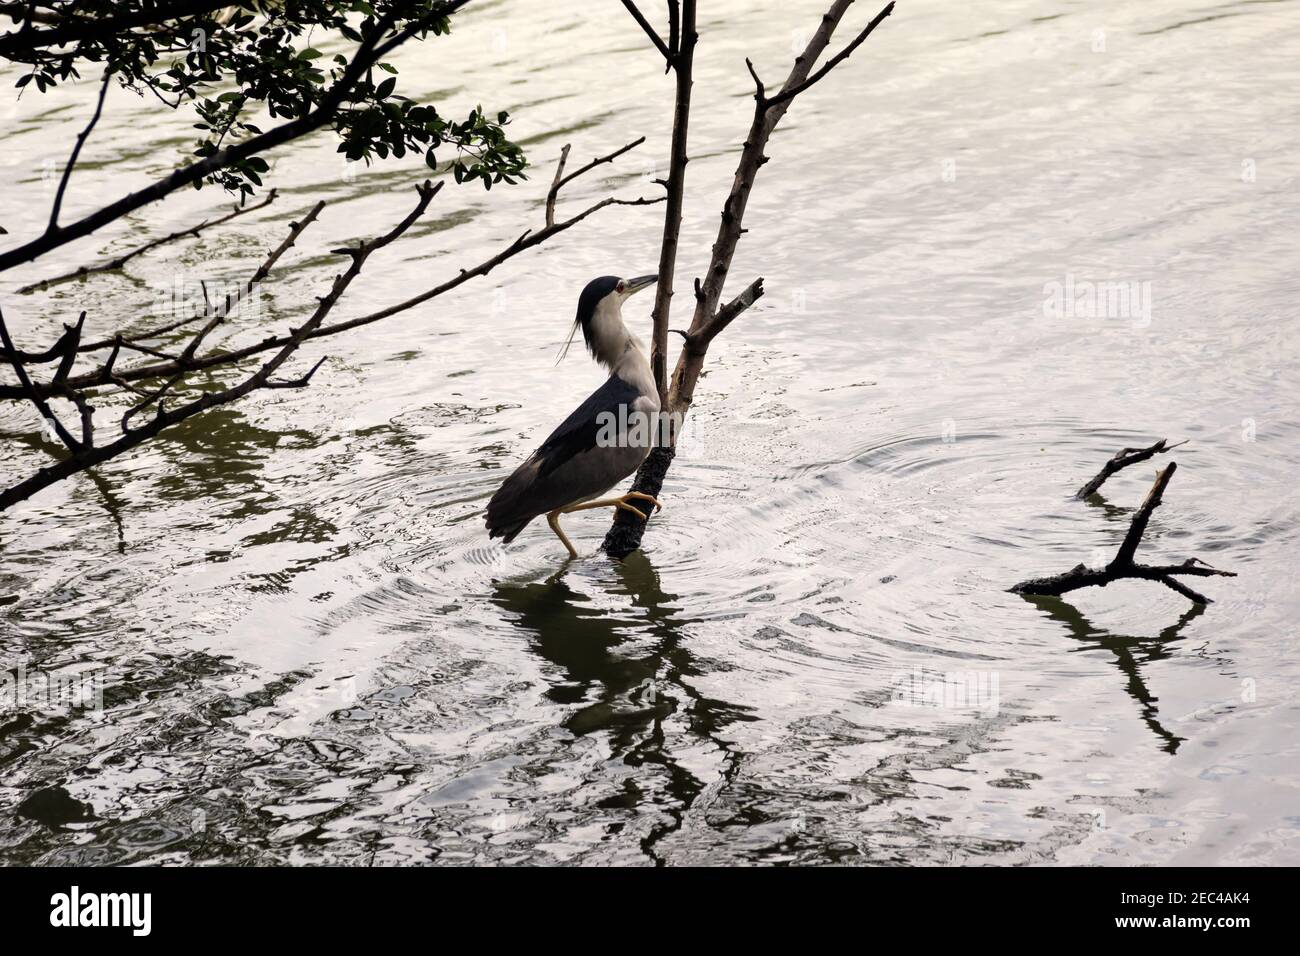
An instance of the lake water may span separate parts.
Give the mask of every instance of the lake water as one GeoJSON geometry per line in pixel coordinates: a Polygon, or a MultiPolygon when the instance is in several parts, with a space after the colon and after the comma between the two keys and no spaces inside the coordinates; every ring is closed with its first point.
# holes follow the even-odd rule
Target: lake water
{"type": "MultiPolygon", "coordinates": [[[[641,552],[617,566],[596,551],[609,517],[589,511],[565,522],[583,557],[571,564],[542,522],[505,549],[486,540],[480,512],[497,484],[602,377],[578,349],[554,367],[582,285],[595,275],[654,271],[662,207],[605,209],[551,243],[426,306],[302,350],[298,365],[330,356],[309,390],[270,392],[193,420],[126,458],[49,490],[0,517],[0,666],[37,675],[101,674],[102,713],[30,703],[0,720],[0,860],[39,863],[699,863],[1300,864],[1300,645],[1297,641],[1300,229],[1300,4],[1293,2],[1006,2],[983,6],[908,0],[847,63],[797,102],[775,136],[751,202],[730,289],[764,275],[769,294],[715,342],[688,433],[641,552]],[[1201,611],[1158,583],[1124,583],[1031,602],[1005,591],[1018,580],[1108,558],[1160,464],[1180,465],[1139,554],[1152,560],[1201,558],[1240,575],[1193,582],[1216,600],[1201,611]],[[1164,438],[1189,444],[1121,473],[1088,503],[1069,497],[1117,449],[1164,438]],[[1055,310],[1054,290],[1124,282],[1127,300],[1055,310]]],[[[403,51],[399,90],[449,108],[509,109],[535,169],[516,189],[446,188],[407,238],[374,257],[336,316],[362,315],[445,280],[542,222],[541,200],[563,143],[580,162],[645,134],[646,145],[573,185],[561,214],[605,195],[654,195],[667,153],[673,80],[617,4],[474,2],[450,37],[403,51]]],[[[275,155],[271,207],[134,259],[124,272],[21,297],[14,289],[211,216],[225,200],[215,189],[181,194],[2,278],[3,309],[25,348],[44,347],[83,308],[94,336],[150,323],[165,288],[245,278],[294,217],[322,198],[327,208],[268,281],[263,319],[233,322],[223,342],[253,341],[302,317],[339,267],[329,248],[388,229],[413,203],[418,162],[348,170],[325,135],[275,155]]],[[[679,291],[703,269],[752,106],[744,56],[776,84],[823,3],[703,3],[679,291]]],[[[13,242],[43,227],[56,171],[91,109],[93,76],[75,88],[3,102],[3,224],[13,242]]],[[[163,175],[186,151],[190,120],[116,90],[71,182],[66,218],[163,175]]],[[[0,476],[6,486],[44,463],[28,407],[0,407],[0,476]]],[[[833,48],[876,11],[861,3],[833,48]]],[[[626,313],[648,334],[648,295],[626,313]]]]}

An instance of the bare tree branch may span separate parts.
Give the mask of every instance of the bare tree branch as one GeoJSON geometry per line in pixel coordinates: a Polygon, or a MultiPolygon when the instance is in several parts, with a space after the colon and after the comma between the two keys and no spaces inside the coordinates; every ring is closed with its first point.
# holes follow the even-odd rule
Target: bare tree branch
{"type": "Polygon", "coordinates": [[[1152,512],[1161,504],[1164,491],[1176,470],[1176,463],[1171,461],[1163,470],[1158,471],[1155,481],[1133,518],[1129,528],[1112,564],[1127,565],[1132,563],[1138,546],[1145,532],[1152,512]]]}
{"type": "MultiPolygon", "coordinates": [[[[462,269],[456,276],[405,300],[374,313],[313,329],[308,338],[313,339],[337,334],[370,324],[408,310],[454,289],[473,278],[487,275],[497,266],[521,253],[544,243],[602,209],[612,205],[636,206],[657,204],[664,201],[662,197],[651,199],[639,198],[629,200],[607,197],[569,218],[560,220],[535,232],[528,230],[500,252],[470,269],[462,269]]],[[[290,336],[269,336],[261,342],[228,351],[211,352],[202,356],[195,355],[187,364],[182,364],[177,357],[162,355],[163,361],[116,370],[110,378],[101,370],[70,379],[68,385],[81,389],[174,375],[183,371],[193,371],[234,364],[254,355],[281,347],[289,341],[290,336]]],[[[26,397],[23,389],[0,385],[0,399],[26,397]]],[[[150,351],[138,342],[120,336],[120,347],[142,351],[150,351]]],[[[602,157],[586,165],[580,172],[593,168],[608,158],[602,157]]],[[[35,387],[40,394],[49,394],[48,387],[36,382],[35,387]]],[[[637,144],[632,143],[609,156],[620,155],[637,144]]],[[[564,178],[561,185],[573,179],[576,174],[564,178]]]]}
{"type": "Polygon", "coordinates": [[[680,49],[680,5],[679,0],[667,0],[670,30],[668,45],[669,56],[665,69],[665,73],[672,69],[680,49]]]}
{"type": "Polygon", "coordinates": [[[65,167],[55,195],[47,228],[48,232],[58,230],[58,219],[65,193],[72,173],[84,144],[91,134],[101,115],[106,95],[112,75],[112,67],[105,70],[93,114],[87,125],[77,136],[69,159],[65,167]]]}
{"type": "Polygon", "coordinates": [[[789,82],[774,96],[766,101],[766,105],[770,108],[792,99],[822,79],[840,63],[847,59],[858,46],[865,41],[881,22],[893,12],[895,4],[892,0],[841,52],[833,57],[815,73],[792,87],[789,82]]]}
{"type": "Polygon", "coordinates": [[[600,165],[611,162],[618,157],[645,142],[645,137],[643,136],[606,155],[598,157],[566,176],[560,178],[557,170],[557,177],[548,196],[548,203],[564,185],[588,172],[592,169],[600,165]]]}
{"type": "MultiPolygon", "coordinates": [[[[130,260],[157,247],[184,237],[195,237],[202,231],[270,205],[277,198],[278,190],[272,187],[264,200],[253,205],[237,207],[230,213],[214,219],[207,219],[195,225],[150,241],[103,263],[80,267],[70,272],[54,277],[33,282],[18,289],[16,294],[24,294],[36,291],[43,291],[55,285],[94,274],[115,271],[121,268],[130,260]]],[[[87,350],[91,346],[82,346],[87,350]]]]}
{"type": "Polygon", "coordinates": [[[673,55],[669,48],[659,36],[656,31],[636,6],[633,0],[621,0],[624,6],[644,31],[669,64],[672,63],[673,55]]]}
{"type": "MultiPolygon", "coordinates": [[[[685,190],[690,109],[693,84],[693,56],[698,37],[696,29],[696,0],[683,0],[679,42],[675,44],[670,66],[676,72],[673,126],[669,159],[669,174],[666,183],[666,205],[654,305],[652,311],[652,333],[651,366],[659,393],[661,408],[666,408],[668,403],[667,342],[685,190]]],[[[670,7],[675,11],[677,4],[670,0],[670,7]]]]}
{"type": "MultiPolygon", "coordinates": [[[[352,259],[348,269],[335,279],[328,293],[319,299],[317,307],[307,321],[293,332],[286,343],[259,368],[236,385],[222,390],[209,392],[179,408],[168,412],[159,400],[158,411],[148,423],[130,430],[124,420],[124,434],[109,445],[76,447],[73,454],[51,466],[38,470],[35,474],[0,493],[0,511],[28,498],[52,484],[124,453],[161,433],[165,429],[212,408],[231,403],[258,389],[300,387],[308,383],[320,363],[299,379],[280,381],[272,377],[323,322],[361,270],[369,256],[397,239],[422,215],[443,184],[435,186],[427,181],[418,187],[419,199],[413,210],[386,234],[352,248],[337,250],[352,259]]],[[[14,350],[0,314],[0,333],[10,351],[14,350]]],[[[33,388],[29,397],[38,408],[47,407],[33,388]]],[[[26,371],[19,371],[20,379],[26,379],[26,371]]]]}
{"type": "Polygon", "coordinates": [[[235,306],[247,296],[253,294],[257,283],[267,275],[283,253],[294,244],[303,231],[314,221],[326,203],[319,201],[300,222],[291,223],[289,235],[267,258],[240,290],[238,298],[233,292],[228,293],[222,305],[214,310],[209,304],[205,310],[205,315],[210,315],[209,321],[192,337],[177,360],[181,366],[188,367],[205,338],[228,317],[235,306]]]}
{"type": "MultiPolygon", "coordinates": [[[[841,52],[810,78],[810,72],[826,49],[835,30],[854,0],[834,0],[801,54],[795,60],[780,93],[769,99],[752,63],[745,61],[756,88],[754,113],[729,194],[724,202],[719,229],[712,248],[708,271],[696,283],[695,310],[661,407],[666,421],[679,424],[689,410],[711,339],[762,295],[761,278],[722,310],[718,309],[735,250],[744,231],[743,216],[758,172],[769,160],[764,153],[768,140],[794,98],[848,57],[893,10],[892,2],[841,52]]],[[[675,453],[676,434],[670,434],[651,452],[637,474],[631,490],[657,498],[675,453]]],[[[639,546],[648,523],[618,509],[602,546],[606,553],[621,559],[639,546]]],[[[674,62],[680,82],[675,122],[685,123],[682,113],[689,113],[689,97],[680,97],[680,84],[684,72],[689,74],[693,55],[694,12],[690,0],[684,0],[683,17],[693,17],[689,30],[683,22],[682,48],[674,62]]],[[[667,324],[666,307],[662,315],[656,310],[655,347],[661,355],[666,353],[667,324]]],[[[672,249],[663,253],[675,257],[675,240],[672,249]]]]}
{"type": "Polygon", "coordinates": [[[571,144],[565,144],[561,151],[553,181],[545,201],[545,224],[548,228],[554,225],[556,200],[559,190],[563,184],[562,176],[571,147],[571,144]]]}
{"type": "MultiPolygon", "coordinates": [[[[10,362],[17,360],[27,364],[42,364],[62,358],[71,346],[72,331],[70,327],[65,326],[64,332],[56,342],[48,349],[43,352],[35,353],[18,350],[11,350],[8,346],[0,347],[0,359],[10,362]]],[[[1,397],[20,397],[11,395],[1,397]]]]}
{"type": "Polygon", "coordinates": [[[706,336],[709,341],[724,330],[730,323],[734,319],[756,302],[764,293],[762,277],[756,279],[728,304],[719,309],[704,330],[706,336]]]}
{"type": "MultiPolygon", "coordinates": [[[[22,392],[69,450],[75,453],[81,450],[81,443],[73,437],[50,407],[27,373],[24,363],[16,357],[19,353],[12,340],[2,310],[0,310],[0,340],[7,355],[12,356],[10,363],[19,381],[22,392]]],[[[76,347],[85,318],[84,311],[75,327],[66,327],[68,344],[55,379],[56,388],[66,387],[65,382],[68,373],[69,363],[67,356],[72,355],[75,359],[76,347]]]]}

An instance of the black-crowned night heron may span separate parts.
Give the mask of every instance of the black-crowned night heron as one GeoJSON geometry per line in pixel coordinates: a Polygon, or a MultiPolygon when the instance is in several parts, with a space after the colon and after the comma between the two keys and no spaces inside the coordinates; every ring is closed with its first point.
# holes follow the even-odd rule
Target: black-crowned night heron
{"type": "Polygon", "coordinates": [[[608,507],[629,511],[643,520],[648,516],[628,502],[642,499],[658,509],[660,503],[650,495],[634,492],[615,498],[601,498],[608,490],[637,470],[654,444],[659,408],[658,392],[644,346],[624,325],[620,307],[628,297],[658,281],[655,275],[626,279],[607,275],[590,281],[581,294],[573,328],[561,354],[562,359],[579,328],[594,359],[611,371],[608,380],[586,399],[504,483],[489,502],[485,519],[490,536],[512,541],[533,519],[545,514],[551,528],[574,558],[578,554],[559,524],[560,515],[575,511],[608,507]]]}

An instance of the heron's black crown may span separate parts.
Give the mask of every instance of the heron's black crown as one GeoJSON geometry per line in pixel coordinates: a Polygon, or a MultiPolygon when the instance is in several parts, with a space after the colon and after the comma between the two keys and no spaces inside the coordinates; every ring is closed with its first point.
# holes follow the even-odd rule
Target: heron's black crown
{"type": "Polygon", "coordinates": [[[592,280],[587,284],[580,296],[577,310],[576,321],[581,327],[588,350],[594,356],[591,324],[597,304],[604,298],[615,290],[620,280],[618,276],[603,276],[592,280]]]}

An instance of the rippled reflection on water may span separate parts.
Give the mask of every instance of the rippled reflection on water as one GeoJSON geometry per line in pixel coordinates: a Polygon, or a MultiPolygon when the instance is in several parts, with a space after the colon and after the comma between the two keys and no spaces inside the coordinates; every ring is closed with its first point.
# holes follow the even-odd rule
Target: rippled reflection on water
{"type": "MultiPolygon", "coordinates": [[[[1293,56],[1300,15],[1296,3],[1003,3],[994,11],[914,1],[786,119],[756,191],[734,275],[764,274],[769,295],[719,342],[645,552],[617,567],[593,556],[606,519],[573,515],[570,533],[586,557],[570,564],[544,528],[502,550],[485,540],[478,514],[501,477],[600,377],[582,358],[552,367],[581,283],[594,274],[647,272],[656,258],[657,209],[604,211],[551,247],[427,307],[312,351],[332,356],[307,393],[279,392],[189,423],[133,457],[39,497],[1,519],[0,656],[40,674],[107,673],[103,717],[33,705],[0,721],[0,853],[7,862],[530,862],[1297,863],[1296,734],[1296,394],[1297,129],[1293,56]],[[1154,584],[1025,601],[1004,588],[1115,548],[1154,468],[1137,465],[1084,504],[1068,497],[1119,446],[1191,438],[1142,548],[1154,557],[1201,557],[1241,575],[1205,585],[1217,602],[1201,612],[1154,584]],[[1044,284],[1075,279],[1151,282],[1152,319],[1045,319],[1044,284]]],[[[350,298],[355,315],[383,306],[493,252],[539,218],[537,198],[562,143],[593,156],[645,133],[651,142],[569,200],[646,191],[666,148],[670,87],[619,10],[593,18],[581,4],[497,4],[467,15],[443,56],[406,55],[411,94],[514,110],[537,174],[514,193],[444,191],[426,227],[375,261],[350,298]]],[[[128,272],[5,302],[6,314],[32,345],[84,307],[98,334],[146,314],[160,283],[242,274],[286,221],[322,197],[331,203],[272,285],[269,321],[291,322],[334,266],[324,251],[395,220],[419,170],[388,163],[349,181],[323,139],[276,164],[282,200],[224,233],[134,260],[128,272]]],[[[773,79],[818,4],[767,4],[761,17],[710,10],[702,29],[683,271],[701,269],[748,110],[745,54],[773,79]]],[[[140,101],[118,96],[99,125],[67,200],[76,210],[159,173],[182,141],[140,101]]],[[[5,122],[9,235],[39,229],[42,162],[80,128],[83,100],[61,93],[27,98],[5,122]]],[[[204,216],[218,197],[188,194],[45,262],[52,273],[204,216]]],[[[0,409],[0,476],[32,467],[30,423],[13,407],[0,409]]]]}

